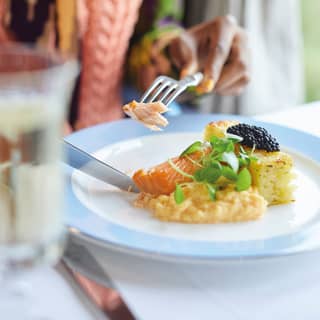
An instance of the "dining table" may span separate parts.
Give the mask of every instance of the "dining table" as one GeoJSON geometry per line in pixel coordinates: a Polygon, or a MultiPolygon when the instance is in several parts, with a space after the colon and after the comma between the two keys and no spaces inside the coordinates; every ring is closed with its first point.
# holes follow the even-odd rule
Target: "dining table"
{"type": "MultiPolygon", "coordinates": [[[[320,319],[320,249],[297,255],[251,260],[240,259],[232,261],[219,261],[202,264],[151,259],[106,249],[80,239],[74,239],[87,250],[106,276],[106,281],[117,290],[135,318],[142,320],[185,319],[220,319],[227,320],[268,319],[313,320],[320,319]]],[[[54,267],[39,267],[25,274],[23,281],[26,288],[30,290],[29,299],[34,307],[32,319],[47,320],[75,319],[80,320],[109,318],[98,311],[94,304],[75,283],[61,263],[54,267]]],[[[279,107],[279,111],[256,116],[258,120],[271,122],[298,129],[320,137],[320,101],[287,108],[279,107]]],[[[25,319],[23,311],[15,310],[15,317],[12,316],[10,306],[15,306],[12,300],[8,307],[0,311],[0,319],[25,319]]]]}

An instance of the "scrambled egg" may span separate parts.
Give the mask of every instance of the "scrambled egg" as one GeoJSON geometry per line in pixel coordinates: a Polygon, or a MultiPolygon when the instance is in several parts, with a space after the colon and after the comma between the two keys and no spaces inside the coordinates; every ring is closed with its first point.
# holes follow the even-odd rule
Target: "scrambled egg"
{"type": "Polygon", "coordinates": [[[183,187],[185,198],[182,204],[177,204],[174,198],[174,194],[167,195],[153,196],[145,193],[141,193],[135,202],[135,206],[150,209],[156,218],[165,221],[189,223],[216,223],[237,222],[255,220],[261,217],[264,213],[267,207],[267,202],[259,193],[256,188],[252,187],[245,191],[240,192],[236,191],[230,186],[223,190],[217,192],[215,202],[210,198],[205,185],[196,183],[190,183],[183,187]]]}

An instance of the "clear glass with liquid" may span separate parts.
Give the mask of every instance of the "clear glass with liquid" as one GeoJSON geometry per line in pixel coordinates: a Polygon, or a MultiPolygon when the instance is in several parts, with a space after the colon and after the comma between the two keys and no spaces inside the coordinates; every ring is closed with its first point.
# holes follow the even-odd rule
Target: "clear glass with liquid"
{"type": "Polygon", "coordinates": [[[38,50],[20,46],[0,46],[0,270],[9,271],[23,269],[39,263],[53,263],[60,257],[64,235],[62,199],[63,191],[63,178],[60,165],[61,155],[61,143],[62,129],[74,82],[78,69],[77,63],[71,60],[66,60],[54,54],[45,53],[38,50]]]}

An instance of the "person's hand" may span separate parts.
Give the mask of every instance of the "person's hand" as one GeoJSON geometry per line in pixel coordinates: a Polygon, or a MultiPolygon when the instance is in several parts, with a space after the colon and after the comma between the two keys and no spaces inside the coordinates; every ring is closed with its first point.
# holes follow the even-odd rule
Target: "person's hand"
{"type": "Polygon", "coordinates": [[[212,21],[200,24],[188,30],[172,41],[169,47],[169,50],[172,61],[180,71],[180,77],[200,71],[204,73],[204,79],[198,87],[198,92],[205,93],[212,91],[222,95],[239,95],[250,80],[250,70],[249,66],[250,56],[250,51],[248,47],[246,33],[237,23],[233,16],[226,16],[218,17],[212,21]]]}

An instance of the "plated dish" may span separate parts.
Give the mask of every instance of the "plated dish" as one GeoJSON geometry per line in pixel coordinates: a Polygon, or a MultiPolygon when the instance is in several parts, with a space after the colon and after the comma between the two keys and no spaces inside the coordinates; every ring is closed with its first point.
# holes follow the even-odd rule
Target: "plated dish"
{"type": "MultiPolygon", "coordinates": [[[[300,253],[310,251],[320,246],[319,220],[320,212],[320,154],[318,150],[320,139],[306,133],[276,125],[258,122],[248,118],[231,116],[231,121],[264,127],[273,136],[277,138],[282,151],[294,160],[295,183],[300,187],[292,193],[296,201],[278,205],[268,206],[266,213],[252,221],[220,223],[187,223],[162,221],[151,215],[150,211],[132,206],[137,195],[123,192],[78,172],[67,170],[68,182],[66,195],[67,201],[67,223],[72,231],[103,246],[133,254],[140,254],[155,258],[200,261],[213,261],[220,259],[258,258],[300,253]]],[[[153,133],[139,124],[129,120],[98,126],[75,133],[69,137],[71,142],[123,171],[132,173],[142,168],[150,168],[180,153],[195,142],[203,139],[203,129],[208,123],[224,120],[226,116],[188,115],[177,118],[171,118],[165,133],[153,133]]],[[[203,193],[208,195],[206,185],[203,193]]],[[[188,194],[184,194],[186,200],[188,194]]]]}
{"type": "Polygon", "coordinates": [[[281,152],[279,144],[275,138],[264,128],[237,122],[224,120],[210,123],[205,127],[203,140],[194,142],[190,145],[175,158],[170,158],[166,161],[147,170],[140,169],[133,174],[133,179],[141,192],[134,204],[138,207],[150,209],[156,218],[165,221],[172,221],[186,223],[215,223],[240,222],[260,219],[269,205],[282,204],[294,201],[293,190],[293,158],[287,153],[281,152]]]}

